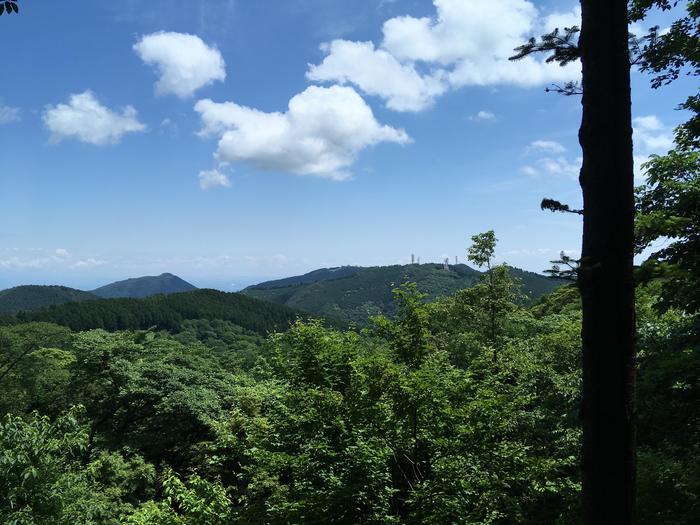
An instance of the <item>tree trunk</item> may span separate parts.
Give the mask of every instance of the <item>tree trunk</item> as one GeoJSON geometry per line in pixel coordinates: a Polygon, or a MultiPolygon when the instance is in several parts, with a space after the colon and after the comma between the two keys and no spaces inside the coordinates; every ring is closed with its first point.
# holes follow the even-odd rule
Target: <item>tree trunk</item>
{"type": "Polygon", "coordinates": [[[579,139],[584,153],[580,179],[584,200],[582,258],[579,281],[582,296],[583,318],[582,334],[583,350],[583,403],[581,414],[583,426],[582,474],[584,524],[625,524],[633,523],[635,471],[634,393],[635,371],[635,328],[633,262],[633,232],[634,210],[630,80],[626,0],[581,0],[582,16],[580,43],[583,74],[583,113],[579,139]]]}

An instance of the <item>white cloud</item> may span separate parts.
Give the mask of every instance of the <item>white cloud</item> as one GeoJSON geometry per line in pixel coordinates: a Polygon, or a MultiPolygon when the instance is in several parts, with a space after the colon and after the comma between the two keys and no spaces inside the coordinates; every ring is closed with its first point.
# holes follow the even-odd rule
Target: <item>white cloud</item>
{"type": "Polygon", "coordinates": [[[634,161],[635,182],[639,184],[643,183],[646,171],[642,167],[652,154],[664,154],[673,148],[674,143],[672,135],[670,131],[657,116],[652,115],[633,117],[634,161]]]}
{"type": "Polygon", "coordinates": [[[365,93],[386,99],[388,107],[397,111],[419,111],[429,107],[436,97],[444,93],[448,87],[441,74],[421,76],[412,64],[403,64],[385,50],[375,49],[373,42],[353,42],[345,40],[336,40],[322,47],[328,54],[320,65],[310,65],[306,78],[314,81],[323,82],[354,83],[365,93]]]}
{"type": "Polygon", "coordinates": [[[535,168],[533,166],[527,165],[521,167],[521,171],[527,175],[533,177],[539,175],[539,171],[535,168]]]}
{"type": "Polygon", "coordinates": [[[469,120],[476,121],[484,121],[491,120],[495,119],[495,114],[491,112],[483,110],[481,110],[476,114],[469,117],[469,120]]]}
{"type": "Polygon", "coordinates": [[[230,187],[230,181],[227,175],[216,169],[212,170],[206,171],[200,171],[198,177],[201,190],[207,190],[216,187],[230,187]]]}
{"type": "Polygon", "coordinates": [[[563,145],[555,141],[543,140],[537,140],[532,142],[531,142],[527,149],[529,151],[540,151],[552,153],[563,153],[567,150],[563,145]]]}
{"type": "Polygon", "coordinates": [[[101,266],[107,264],[107,261],[101,259],[91,258],[87,258],[89,259],[79,260],[74,263],[70,265],[70,268],[76,269],[77,268],[86,268],[90,267],[101,266]]]}
{"type": "MultiPolygon", "coordinates": [[[[27,250],[31,253],[26,253],[6,258],[0,258],[0,268],[16,270],[55,268],[66,268],[70,269],[94,267],[108,264],[108,261],[92,257],[84,259],[74,260],[72,254],[66,249],[61,248],[53,250],[53,252],[41,249],[35,249],[27,250]]],[[[15,249],[15,251],[21,252],[23,250],[15,249]]]]}
{"type": "Polygon", "coordinates": [[[21,120],[20,119],[20,112],[19,108],[7,106],[0,106],[0,124],[7,124],[21,120]]]}
{"type": "Polygon", "coordinates": [[[634,117],[633,122],[635,149],[643,153],[651,154],[655,153],[659,154],[664,153],[673,148],[673,138],[658,117],[653,115],[634,117]]]}
{"type": "Polygon", "coordinates": [[[195,91],[216,81],[222,81],[226,78],[225,63],[219,50],[206,44],[196,35],[172,32],[157,32],[143,37],[132,47],[145,63],[156,67],[160,76],[156,84],[156,93],[161,94],[173,94],[181,98],[191,97],[195,91]]]}
{"type": "Polygon", "coordinates": [[[581,27],[581,7],[577,4],[571,11],[565,12],[554,12],[548,15],[544,18],[542,32],[547,33],[552,31],[555,29],[559,29],[562,34],[565,28],[581,27]]]}
{"type": "Polygon", "coordinates": [[[350,87],[338,86],[324,87],[312,86],[290,99],[286,113],[276,112],[268,113],[231,102],[217,103],[207,99],[198,101],[194,108],[201,115],[203,126],[200,136],[220,136],[216,157],[221,162],[245,162],[263,170],[279,171],[342,180],[350,176],[349,169],[359,152],[368,147],[382,142],[407,143],[411,140],[404,131],[379,124],[365,101],[350,87]]]}
{"type": "Polygon", "coordinates": [[[527,41],[528,37],[542,33],[551,24],[570,24],[580,18],[580,11],[556,13],[543,17],[531,1],[523,0],[433,0],[437,12],[431,17],[400,16],[387,20],[383,26],[383,40],[377,48],[370,42],[336,41],[325,47],[327,55],[320,65],[309,67],[308,75],[311,80],[353,83],[366,93],[384,98],[391,109],[416,111],[427,107],[448,88],[505,84],[528,87],[579,79],[581,66],[576,62],[563,67],[557,64],[544,62],[544,57],[528,57],[513,63],[507,59],[514,54],[514,48],[527,41]]]}
{"type": "Polygon", "coordinates": [[[558,142],[549,140],[534,140],[525,149],[525,154],[539,155],[533,162],[520,168],[523,173],[531,177],[544,176],[564,177],[574,179],[578,178],[582,161],[581,157],[570,160],[563,155],[567,150],[563,145],[558,142]]]}
{"type": "Polygon", "coordinates": [[[47,107],[43,115],[43,121],[51,133],[51,139],[54,143],[66,138],[74,138],[83,142],[99,146],[117,143],[126,133],[143,131],[146,127],[138,121],[136,110],[131,106],[127,106],[121,109],[121,113],[112,110],[100,104],[94,94],[88,90],[83,93],[70,95],[68,104],[59,104],[47,107]]]}
{"type": "Polygon", "coordinates": [[[570,161],[562,156],[557,157],[547,157],[540,159],[539,164],[544,172],[551,175],[570,177],[568,178],[576,179],[579,175],[582,162],[582,158],[577,158],[573,161],[570,161]]]}

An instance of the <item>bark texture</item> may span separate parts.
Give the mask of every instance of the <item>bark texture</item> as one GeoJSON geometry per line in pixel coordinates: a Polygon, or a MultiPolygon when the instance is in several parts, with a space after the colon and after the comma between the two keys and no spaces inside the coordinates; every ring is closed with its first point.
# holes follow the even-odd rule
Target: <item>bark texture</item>
{"type": "Polygon", "coordinates": [[[630,81],[626,0],[581,0],[582,16],[580,43],[583,74],[582,123],[578,137],[584,154],[580,178],[584,201],[582,259],[579,278],[583,309],[583,404],[581,414],[583,426],[582,474],[584,524],[633,524],[635,469],[634,394],[635,372],[635,327],[633,261],[634,202],[630,81]]]}

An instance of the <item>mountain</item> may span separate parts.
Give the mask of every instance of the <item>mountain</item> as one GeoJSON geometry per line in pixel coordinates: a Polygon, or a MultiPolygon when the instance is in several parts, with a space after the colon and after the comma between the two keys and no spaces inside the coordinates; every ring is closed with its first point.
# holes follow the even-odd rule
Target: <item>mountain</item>
{"type": "MultiPolygon", "coordinates": [[[[464,264],[450,265],[448,270],[444,269],[443,264],[398,265],[379,267],[352,267],[324,268],[300,276],[265,282],[246,288],[242,293],[257,298],[357,324],[366,324],[371,316],[381,314],[391,315],[393,311],[393,288],[405,282],[416,282],[419,289],[431,299],[450,294],[473,285],[478,281],[482,273],[464,264]]],[[[532,272],[511,268],[511,274],[521,280],[524,292],[533,300],[557,288],[562,282],[532,272]]]]}
{"type": "Polygon", "coordinates": [[[170,273],[164,273],[158,276],[147,276],[136,278],[132,278],[112,283],[93,290],[91,293],[102,298],[140,298],[163,294],[168,294],[184,292],[195,290],[196,287],[180,278],[170,273]]]}
{"type": "Polygon", "coordinates": [[[352,275],[363,269],[362,267],[352,266],[344,266],[340,267],[319,269],[299,276],[294,276],[265,282],[250,286],[249,289],[264,289],[281,288],[301,284],[306,284],[323,281],[338,279],[352,275]]]}
{"type": "Polygon", "coordinates": [[[84,301],[98,298],[91,293],[63,286],[23,285],[0,291],[0,314],[12,314],[22,311],[29,311],[70,302],[84,301]]]}
{"type": "MultiPolygon", "coordinates": [[[[67,326],[76,331],[100,328],[110,331],[119,330],[137,330],[155,327],[166,330],[179,331],[184,320],[204,319],[229,321],[247,330],[263,335],[273,331],[284,330],[298,318],[309,319],[309,314],[286,306],[260,300],[237,293],[229,293],[207,289],[197,289],[187,292],[152,296],[144,298],[117,298],[68,303],[54,306],[33,312],[19,312],[16,317],[20,322],[43,321],[67,326]]],[[[343,326],[340,322],[328,321],[332,326],[343,326]]]]}

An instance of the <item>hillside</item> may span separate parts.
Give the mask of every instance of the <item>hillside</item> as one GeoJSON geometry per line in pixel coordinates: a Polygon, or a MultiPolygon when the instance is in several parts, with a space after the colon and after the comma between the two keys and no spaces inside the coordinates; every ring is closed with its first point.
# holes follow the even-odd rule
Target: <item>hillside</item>
{"type": "Polygon", "coordinates": [[[180,278],[170,273],[164,273],[158,276],[147,276],[119,281],[103,286],[92,291],[93,294],[102,298],[141,298],[161,294],[168,294],[184,292],[195,290],[196,287],[180,278]]]}
{"type": "Polygon", "coordinates": [[[23,285],[0,291],[0,314],[12,314],[22,311],[30,311],[70,302],[76,302],[98,298],[91,293],[63,286],[23,285]]]}
{"type": "MultiPolygon", "coordinates": [[[[389,315],[393,314],[392,289],[408,280],[417,283],[420,290],[428,295],[430,299],[450,294],[476,284],[482,273],[464,264],[450,266],[446,271],[441,264],[431,264],[398,265],[382,267],[345,267],[317,270],[301,276],[266,282],[246,288],[242,293],[258,298],[353,323],[365,324],[371,316],[383,313],[389,315]]],[[[525,292],[532,300],[550,292],[562,283],[538,274],[513,268],[510,273],[521,280],[525,292]]]]}
{"type": "Polygon", "coordinates": [[[110,331],[147,329],[154,326],[160,329],[179,331],[184,320],[200,319],[229,321],[245,329],[262,335],[279,330],[284,330],[298,318],[309,318],[308,314],[286,306],[256,299],[237,293],[230,293],[206,289],[199,289],[194,291],[165,295],[158,295],[141,299],[129,298],[102,299],[58,305],[33,312],[20,312],[16,318],[21,321],[45,321],[65,326],[77,331],[100,328],[110,331]]]}

